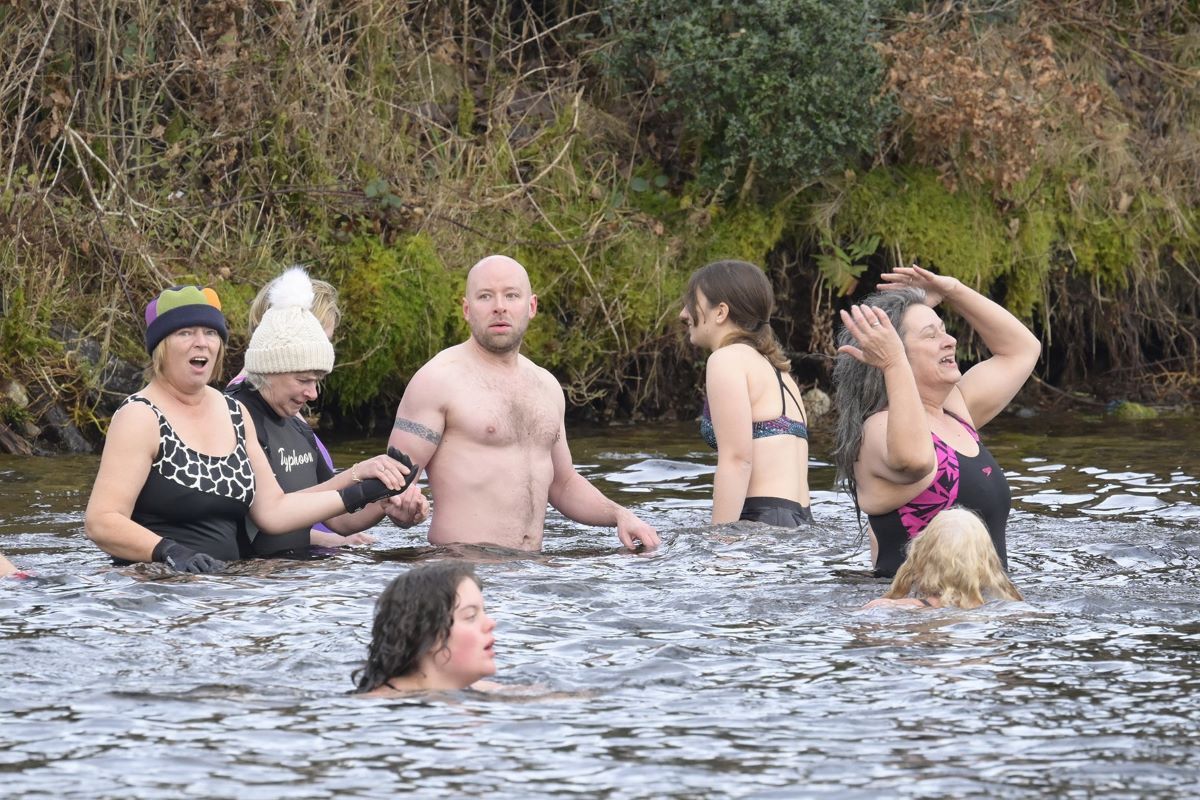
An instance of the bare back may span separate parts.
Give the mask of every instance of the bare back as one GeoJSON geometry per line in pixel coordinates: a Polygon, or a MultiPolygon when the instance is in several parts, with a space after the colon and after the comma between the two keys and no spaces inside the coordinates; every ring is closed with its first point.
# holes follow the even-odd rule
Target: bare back
{"type": "Polygon", "coordinates": [[[470,340],[441,352],[414,375],[397,412],[398,420],[406,420],[440,435],[440,442],[423,442],[398,424],[391,441],[420,460],[423,451],[430,454],[426,469],[435,507],[428,538],[433,544],[486,543],[519,549],[540,550],[549,491],[554,472],[551,452],[562,434],[564,403],[560,387],[550,374],[522,356],[505,364],[483,356],[470,340]]]}

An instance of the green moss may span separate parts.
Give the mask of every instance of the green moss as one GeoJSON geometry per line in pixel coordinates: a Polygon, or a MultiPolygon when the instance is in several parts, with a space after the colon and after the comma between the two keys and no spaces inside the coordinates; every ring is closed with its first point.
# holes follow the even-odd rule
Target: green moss
{"type": "Polygon", "coordinates": [[[783,236],[787,223],[787,205],[779,204],[765,207],[743,204],[727,208],[713,206],[708,209],[710,221],[707,227],[697,232],[690,232],[683,226],[671,232],[686,241],[684,262],[689,272],[712,261],[720,259],[739,259],[763,266],[768,255],[779,243],[783,236]]]}
{"type": "Polygon", "coordinates": [[[660,253],[663,246],[650,231],[632,231],[618,240],[599,249],[582,263],[565,249],[522,246],[513,255],[526,266],[539,301],[539,316],[530,327],[526,352],[531,358],[572,382],[588,375],[612,373],[615,355],[636,350],[640,342],[654,330],[664,299],[660,253]]]}
{"type": "Polygon", "coordinates": [[[23,287],[17,286],[5,300],[7,312],[0,316],[0,360],[7,366],[21,360],[32,359],[41,352],[62,353],[62,344],[49,336],[50,308],[46,298],[30,300],[23,287]]]}
{"type": "Polygon", "coordinates": [[[237,350],[244,346],[248,338],[248,314],[250,305],[260,289],[276,276],[273,274],[263,274],[260,281],[247,282],[243,281],[235,282],[228,280],[220,280],[213,283],[212,288],[217,292],[230,336],[230,350],[237,350]]]}
{"type": "Polygon", "coordinates": [[[1129,281],[1128,271],[1138,260],[1137,236],[1123,219],[1109,215],[1099,209],[1087,209],[1083,214],[1065,214],[1062,218],[1062,239],[1074,258],[1075,266],[1080,272],[1097,277],[1102,286],[1113,289],[1125,288],[1129,281]]]}
{"type": "Polygon", "coordinates": [[[1055,208],[1047,198],[1038,195],[1009,217],[1008,224],[1013,249],[1007,281],[1007,292],[1003,302],[1019,318],[1029,319],[1046,298],[1045,285],[1053,263],[1054,249],[1058,234],[1055,208]]]}
{"type": "Polygon", "coordinates": [[[853,241],[872,235],[880,235],[884,248],[900,253],[904,261],[918,263],[956,277],[972,285],[986,287],[1013,262],[1014,250],[1005,226],[998,217],[990,196],[980,187],[962,187],[955,193],[949,192],[932,169],[913,167],[886,167],[873,170],[856,181],[848,188],[845,201],[832,222],[832,233],[835,239],[853,241]]]}
{"type": "Polygon", "coordinates": [[[458,300],[462,290],[462,276],[447,269],[428,235],[414,234],[386,247],[373,237],[359,237],[327,254],[331,269],[331,281],[338,287],[343,319],[337,335],[337,364],[326,385],[339,407],[349,410],[381,396],[397,396],[411,374],[439,350],[459,340],[462,332],[458,300]]]}
{"type": "Polygon", "coordinates": [[[1123,420],[1131,421],[1155,419],[1160,415],[1156,410],[1147,406],[1131,401],[1125,401],[1118,404],[1113,412],[1116,417],[1123,420]]]}

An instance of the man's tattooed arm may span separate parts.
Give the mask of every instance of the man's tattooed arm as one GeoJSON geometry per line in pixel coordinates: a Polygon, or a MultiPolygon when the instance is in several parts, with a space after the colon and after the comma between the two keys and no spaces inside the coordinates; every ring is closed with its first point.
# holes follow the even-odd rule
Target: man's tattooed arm
{"type": "Polygon", "coordinates": [[[436,445],[440,444],[441,438],[441,434],[419,423],[403,418],[396,417],[393,428],[411,433],[436,445]]]}

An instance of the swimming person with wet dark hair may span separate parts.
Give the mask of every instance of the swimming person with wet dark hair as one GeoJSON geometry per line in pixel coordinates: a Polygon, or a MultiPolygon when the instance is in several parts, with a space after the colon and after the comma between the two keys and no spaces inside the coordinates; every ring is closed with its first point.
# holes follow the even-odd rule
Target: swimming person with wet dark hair
{"type": "Polygon", "coordinates": [[[799,388],[790,374],[791,366],[770,325],[775,296],[764,270],[747,262],[726,260],[711,263],[692,273],[679,317],[686,323],[691,344],[712,352],[707,361],[701,435],[717,453],[711,522],[717,524],[745,520],[783,527],[798,527],[812,522],[808,481],[808,434],[805,411],[799,388]]]}
{"type": "Polygon", "coordinates": [[[416,567],[394,579],[377,600],[367,662],[351,676],[357,685],[356,693],[379,698],[420,691],[440,691],[464,689],[496,671],[493,651],[495,622],[485,611],[480,582],[471,564],[459,561],[445,561],[416,567]]]}
{"type": "Polygon", "coordinates": [[[875,575],[892,577],[903,562],[908,541],[918,536],[939,511],[958,504],[981,515],[1002,566],[1007,566],[1005,537],[1011,497],[1005,475],[976,432],[1000,413],[1030,376],[1040,354],[1040,341],[1010,312],[957,279],[912,266],[884,274],[878,292],[840,315],[843,321],[834,373],[839,418],[835,458],[839,483],[847,488],[857,507],[868,514],[875,575]],[[973,328],[992,355],[963,373],[958,369],[955,341],[934,309],[940,302],[951,307],[973,328]]]}

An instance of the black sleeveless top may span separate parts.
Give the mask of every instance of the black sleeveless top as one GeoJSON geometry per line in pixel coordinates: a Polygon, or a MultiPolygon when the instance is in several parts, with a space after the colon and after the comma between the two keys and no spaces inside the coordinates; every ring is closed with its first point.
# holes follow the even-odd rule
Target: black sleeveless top
{"type": "Polygon", "coordinates": [[[875,566],[875,576],[892,577],[905,560],[908,541],[918,535],[941,510],[956,505],[969,509],[980,515],[986,526],[1003,566],[1007,569],[1006,546],[1006,525],[1011,506],[1011,492],[1002,469],[980,440],[977,431],[965,421],[950,413],[946,412],[960,423],[979,444],[979,453],[973,457],[960,454],[935,434],[931,433],[938,463],[937,470],[929,486],[899,509],[879,515],[867,515],[878,544],[878,555],[875,566]]]}
{"type": "MultiPolygon", "coordinates": [[[[139,395],[130,395],[121,405],[136,402],[149,406],[157,415],[159,428],[159,447],[148,477],[137,498],[131,516],[133,521],[163,537],[177,541],[194,550],[225,561],[236,560],[245,556],[247,548],[241,526],[254,498],[254,476],[246,450],[244,421],[238,403],[226,397],[236,438],[234,450],[226,456],[211,456],[195,451],[184,444],[160,410],[146,398],[139,395]]],[[[115,563],[129,563],[114,558],[115,563]]]]}
{"type": "MultiPolygon", "coordinates": [[[[312,487],[328,480],[334,476],[319,449],[312,429],[302,420],[294,416],[285,418],[276,413],[258,392],[243,381],[225,389],[228,396],[243,403],[254,422],[258,441],[267,456],[280,487],[288,493],[312,487]]],[[[310,545],[311,530],[309,526],[284,534],[268,534],[261,532],[247,517],[246,529],[255,553],[260,556],[307,551],[310,545]]]]}

